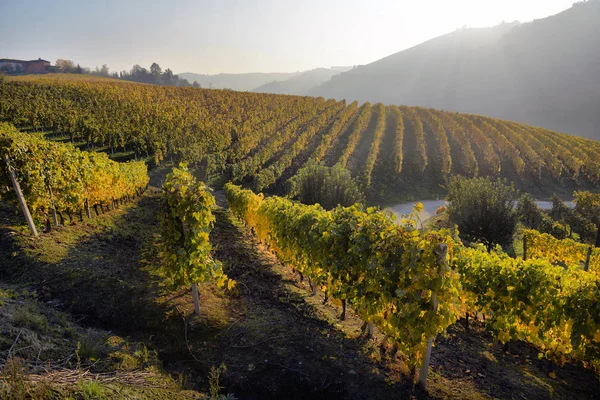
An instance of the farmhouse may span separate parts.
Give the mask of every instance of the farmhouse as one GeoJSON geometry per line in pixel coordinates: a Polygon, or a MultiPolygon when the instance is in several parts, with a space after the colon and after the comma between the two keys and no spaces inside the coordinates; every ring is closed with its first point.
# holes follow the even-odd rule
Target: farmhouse
{"type": "Polygon", "coordinates": [[[36,60],[30,60],[30,61],[11,59],[0,59],[0,71],[11,73],[16,73],[20,72],[25,73],[43,73],[47,72],[47,67],[50,67],[50,62],[39,58],[36,60]]]}

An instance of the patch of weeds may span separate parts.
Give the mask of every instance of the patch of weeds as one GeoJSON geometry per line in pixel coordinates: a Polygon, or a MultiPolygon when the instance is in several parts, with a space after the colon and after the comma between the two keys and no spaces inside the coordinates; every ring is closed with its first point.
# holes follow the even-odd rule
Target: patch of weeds
{"type": "Polygon", "coordinates": [[[18,299],[18,294],[15,290],[9,289],[0,289],[0,298],[14,300],[18,299]]]}
{"type": "Polygon", "coordinates": [[[156,354],[154,351],[150,351],[143,343],[137,344],[137,349],[133,355],[138,362],[140,366],[145,367],[143,366],[154,365],[156,362],[156,354]]]}
{"type": "Polygon", "coordinates": [[[107,398],[105,391],[103,387],[99,382],[87,380],[88,381],[79,381],[77,385],[77,391],[79,395],[81,395],[84,400],[102,400],[107,398]]]}
{"type": "Polygon", "coordinates": [[[72,399],[64,391],[59,385],[54,386],[47,381],[41,381],[30,387],[30,395],[32,399],[41,400],[49,400],[68,399],[72,399]]]}
{"type": "Polygon", "coordinates": [[[220,386],[220,377],[227,369],[225,364],[221,364],[218,368],[212,365],[208,380],[209,378],[209,400],[234,400],[236,399],[233,394],[221,395],[220,392],[224,387],[220,386]]]}
{"type": "Polygon", "coordinates": [[[111,347],[114,351],[110,352],[109,356],[115,365],[116,369],[128,371],[136,369],[143,369],[155,366],[158,366],[158,357],[156,352],[147,348],[143,343],[138,343],[130,344],[123,339],[117,336],[112,336],[105,341],[107,346],[111,347]]]}
{"type": "Polygon", "coordinates": [[[22,399],[26,398],[27,392],[27,385],[25,379],[25,370],[24,359],[17,357],[12,357],[7,360],[2,371],[2,376],[4,379],[0,380],[0,398],[8,400],[18,399],[22,399]]]}
{"type": "Polygon", "coordinates": [[[105,344],[110,347],[113,348],[119,348],[125,344],[126,343],[124,339],[118,336],[111,336],[106,340],[105,344]]]}
{"type": "Polygon", "coordinates": [[[57,322],[58,320],[59,325],[65,328],[67,328],[69,327],[69,323],[68,318],[66,314],[61,312],[57,312],[56,317],[57,322]]]}
{"type": "Polygon", "coordinates": [[[138,368],[138,362],[135,357],[125,352],[121,351],[111,352],[109,356],[114,363],[116,369],[126,371],[130,371],[138,368]]]}
{"type": "Polygon", "coordinates": [[[81,360],[89,361],[93,362],[100,358],[101,354],[101,349],[97,348],[97,343],[90,337],[84,336],[82,340],[78,341],[76,352],[78,363],[81,363],[81,360]]]}
{"type": "Polygon", "coordinates": [[[13,322],[16,326],[33,330],[39,333],[48,333],[48,320],[46,316],[38,312],[36,305],[32,302],[26,302],[24,306],[16,309],[12,316],[13,322]]]}

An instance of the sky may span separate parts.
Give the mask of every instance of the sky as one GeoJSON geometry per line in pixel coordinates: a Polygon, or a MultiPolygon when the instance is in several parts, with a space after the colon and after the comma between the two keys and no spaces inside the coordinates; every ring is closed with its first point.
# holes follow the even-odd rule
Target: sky
{"type": "Polygon", "coordinates": [[[516,20],[526,22],[556,14],[572,5],[574,0],[342,0],[160,0],[92,0],[0,0],[0,58],[36,59],[40,57],[54,63],[57,58],[69,59],[91,68],[107,64],[111,71],[129,70],[135,63],[147,67],[154,62],[177,73],[192,72],[209,74],[255,72],[291,72],[329,66],[351,66],[369,63],[461,27],[483,27],[516,20]]]}

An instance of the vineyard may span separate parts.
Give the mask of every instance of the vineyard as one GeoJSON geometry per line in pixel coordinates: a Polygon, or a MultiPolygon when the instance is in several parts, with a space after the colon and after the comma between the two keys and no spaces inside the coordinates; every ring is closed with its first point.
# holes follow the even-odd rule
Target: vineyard
{"type": "MultiPolygon", "coordinates": [[[[526,185],[597,188],[600,181],[600,143],[507,121],[416,107],[337,101],[317,98],[147,85],[77,77],[49,76],[13,78],[0,83],[0,216],[2,241],[10,219],[2,203],[20,203],[25,218],[47,226],[43,235],[33,239],[19,226],[1,251],[11,270],[27,266],[48,298],[59,298],[74,315],[91,315],[92,322],[130,332],[160,348],[168,370],[188,375],[233,369],[232,387],[253,399],[255,387],[272,397],[305,387],[302,396],[339,394],[365,398],[374,387],[378,398],[389,398],[396,387],[413,397],[416,383],[445,399],[447,382],[439,379],[448,367],[462,381],[478,363],[453,362],[465,348],[452,344],[457,336],[486,343],[483,351],[497,373],[507,371],[508,343],[536,355],[519,366],[519,389],[530,387],[521,369],[536,362],[552,366],[535,376],[538,399],[554,390],[543,387],[561,371],[576,368],[589,376],[556,382],[562,395],[580,381],[597,382],[600,366],[600,263],[598,220],[600,194],[576,190],[573,209],[554,196],[549,212],[539,209],[531,196],[505,202],[520,224],[522,251],[469,241],[451,226],[453,198],[428,224],[418,218],[422,203],[398,222],[391,213],[361,204],[365,194],[369,203],[427,188],[452,186],[454,176],[503,178],[526,185]],[[318,201],[303,200],[299,193],[304,189],[318,201]],[[307,205],[282,196],[294,193],[307,205]],[[355,199],[341,207],[339,198],[355,199]],[[449,361],[442,358],[451,348],[449,361]]],[[[484,390],[490,394],[511,398],[510,389],[484,390]]],[[[96,352],[88,352],[89,370],[96,368],[96,352]]],[[[76,347],[77,364],[63,363],[80,370],[80,342],[76,347]]],[[[460,390],[451,396],[462,399],[460,390]]]]}
{"type": "Polygon", "coordinates": [[[592,271],[596,273],[600,271],[600,249],[592,246],[577,242],[571,239],[558,239],[547,233],[541,233],[535,230],[526,230],[523,235],[526,251],[525,257],[536,258],[545,258],[553,264],[568,267],[573,267],[578,268],[582,266],[587,270],[592,271]]]}
{"type": "Polygon", "coordinates": [[[64,225],[64,212],[73,220],[73,214],[78,214],[81,221],[85,212],[90,219],[92,206],[98,216],[98,206],[104,212],[105,208],[115,208],[122,202],[142,193],[148,183],[147,166],[142,162],[118,163],[110,160],[107,154],[81,151],[68,144],[55,143],[33,135],[23,133],[6,123],[0,123],[0,151],[4,159],[3,164],[8,164],[0,170],[0,198],[16,201],[15,191],[6,190],[12,186],[7,167],[16,173],[25,198],[33,216],[50,226],[50,217],[54,219],[54,225],[58,225],[57,214],[64,225]]]}
{"type": "Polygon", "coordinates": [[[484,315],[499,341],[523,340],[537,346],[543,354],[561,365],[572,359],[583,361],[597,370],[600,366],[600,312],[598,308],[600,280],[597,274],[584,271],[580,268],[564,269],[544,257],[525,260],[510,257],[504,253],[488,252],[483,248],[467,248],[448,231],[420,231],[409,226],[400,227],[390,216],[375,209],[363,210],[355,206],[327,211],[318,206],[307,206],[274,196],[266,198],[230,184],[225,187],[228,203],[233,212],[253,228],[260,240],[267,241],[281,259],[309,278],[314,291],[320,288],[327,296],[347,302],[367,323],[373,323],[392,340],[407,358],[407,363],[414,368],[422,367],[428,343],[461,317],[468,321],[469,315],[484,315]]]}
{"type": "Polygon", "coordinates": [[[134,158],[148,158],[159,164],[162,160],[183,161],[203,168],[210,177],[219,176],[258,191],[283,194],[287,189],[287,183],[308,160],[346,167],[361,184],[369,199],[382,200],[395,195],[406,195],[424,185],[437,190],[453,175],[504,177],[519,184],[540,188],[564,185],[575,187],[596,187],[600,178],[600,143],[531,126],[479,116],[453,113],[424,108],[365,103],[361,105],[317,98],[199,89],[151,86],[104,79],[88,80],[77,77],[47,75],[43,77],[12,78],[0,85],[0,118],[21,128],[60,135],[86,149],[106,149],[108,153],[126,152],[134,158]]]}

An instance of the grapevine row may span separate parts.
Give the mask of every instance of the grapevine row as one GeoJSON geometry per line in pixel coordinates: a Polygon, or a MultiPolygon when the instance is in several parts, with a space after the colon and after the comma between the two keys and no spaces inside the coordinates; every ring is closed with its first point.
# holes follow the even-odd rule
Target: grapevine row
{"type": "Polygon", "coordinates": [[[399,349],[406,354],[412,366],[418,366],[427,338],[443,332],[458,316],[482,313],[500,341],[523,340],[535,345],[547,356],[561,364],[570,359],[578,359],[600,369],[600,309],[596,306],[600,300],[600,276],[577,269],[565,270],[544,259],[514,259],[503,253],[488,252],[483,248],[469,248],[443,231],[419,231],[397,225],[385,214],[374,209],[365,210],[356,206],[326,211],[319,206],[307,206],[276,197],[265,198],[228,183],[225,188],[227,201],[232,212],[252,227],[261,240],[268,242],[279,258],[310,278],[312,284],[324,290],[327,296],[348,302],[364,320],[374,322],[382,331],[394,339],[399,349]],[[440,250],[446,247],[450,269],[440,260],[440,250]],[[437,298],[440,307],[433,313],[433,292],[437,298]]]}
{"type": "Polygon", "coordinates": [[[501,173],[501,162],[495,150],[494,142],[468,119],[466,116],[461,115],[457,115],[456,118],[458,124],[460,124],[463,130],[468,136],[471,142],[478,150],[479,155],[478,159],[479,171],[485,168],[490,175],[497,176],[501,173]]]}
{"type": "Polygon", "coordinates": [[[260,239],[267,242],[281,260],[294,266],[297,271],[310,278],[312,284],[323,289],[328,297],[346,301],[366,321],[372,322],[393,341],[406,356],[409,365],[415,368],[420,365],[430,339],[445,331],[457,318],[459,309],[458,274],[449,269],[445,259],[444,234],[399,228],[388,215],[372,209],[364,210],[356,206],[326,211],[318,205],[308,206],[277,197],[266,198],[228,183],[224,190],[231,211],[254,229],[260,239]]]}
{"type": "Polygon", "coordinates": [[[415,145],[414,153],[412,159],[412,166],[417,173],[417,174],[422,175],[427,167],[428,163],[424,133],[422,123],[414,109],[403,106],[401,109],[404,116],[404,121],[408,122],[412,128],[412,133],[414,137],[415,145]]]}
{"type": "Polygon", "coordinates": [[[326,134],[322,136],[319,144],[312,154],[310,158],[311,159],[317,162],[321,162],[325,156],[326,153],[330,147],[332,142],[338,137],[356,112],[358,107],[358,102],[353,102],[343,110],[340,116],[334,123],[330,130],[326,134]]]}
{"type": "MultiPolygon", "coordinates": [[[[440,172],[443,177],[447,176],[450,174],[452,166],[452,160],[450,152],[450,148],[445,130],[440,120],[429,110],[419,107],[417,110],[419,114],[429,126],[433,134],[434,140],[436,145],[431,153],[434,155],[432,164],[434,164],[436,170],[440,172]]],[[[432,161],[431,156],[429,161],[432,161]]]]}
{"type": "MultiPolygon", "coordinates": [[[[39,219],[48,219],[50,212],[80,213],[92,206],[114,206],[117,201],[140,193],[146,186],[149,180],[146,165],[142,162],[117,163],[110,160],[105,153],[83,152],[70,145],[51,142],[34,135],[22,133],[7,123],[0,123],[0,153],[7,156],[10,161],[10,166],[15,172],[32,214],[39,219]]],[[[5,165],[0,171],[0,187],[5,188],[10,186],[8,170],[5,165]]],[[[11,198],[12,192],[2,193],[2,197],[11,198]]]]}
{"type": "Polygon", "coordinates": [[[377,118],[374,135],[371,145],[362,173],[362,183],[365,188],[369,188],[371,185],[372,172],[378,156],[382,137],[385,129],[386,117],[386,107],[380,103],[377,106],[377,118]]]}
{"type": "Polygon", "coordinates": [[[402,112],[400,111],[399,107],[395,106],[390,106],[394,117],[395,122],[395,126],[394,151],[395,170],[398,174],[402,172],[403,158],[404,128],[404,124],[402,112]]]}
{"type": "Polygon", "coordinates": [[[560,265],[566,267],[575,267],[580,268],[585,265],[587,260],[587,265],[590,271],[600,272],[600,249],[569,239],[558,239],[551,235],[534,230],[525,230],[523,234],[524,245],[526,249],[526,258],[544,258],[554,265],[560,265]]]}
{"type": "Polygon", "coordinates": [[[477,176],[478,172],[478,163],[470,141],[468,136],[463,129],[452,116],[445,112],[436,112],[442,124],[454,142],[459,148],[458,154],[460,154],[460,163],[462,167],[462,174],[469,176],[477,176]]]}
{"type": "Polygon", "coordinates": [[[348,136],[348,140],[345,148],[337,163],[344,167],[346,167],[347,164],[350,157],[354,151],[363,132],[367,129],[371,116],[371,104],[367,102],[360,108],[358,117],[355,121],[351,131],[348,136]]]}
{"type": "Polygon", "coordinates": [[[329,108],[323,113],[317,116],[298,137],[294,143],[287,147],[285,151],[271,164],[259,172],[254,177],[254,187],[259,191],[276,183],[279,178],[287,168],[291,166],[294,159],[308,144],[311,139],[326,127],[332,124],[339,112],[345,108],[345,102],[340,102],[329,108]]]}
{"type": "Polygon", "coordinates": [[[162,239],[160,244],[161,270],[166,278],[172,283],[179,286],[192,285],[192,290],[194,294],[196,313],[199,313],[199,301],[196,284],[211,280],[215,281],[218,287],[226,287],[231,290],[235,285],[235,281],[229,279],[223,271],[221,263],[212,258],[211,253],[210,233],[215,221],[215,217],[212,212],[216,205],[214,196],[210,193],[210,189],[193,177],[184,164],[179,168],[175,168],[167,176],[162,189],[162,202],[159,214],[160,230],[162,239]]]}
{"type": "Polygon", "coordinates": [[[503,253],[487,252],[483,249],[465,248],[458,244],[454,257],[449,263],[460,273],[466,308],[474,314],[483,313],[486,317],[486,323],[495,332],[498,339],[503,343],[513,340],[522,340],[533,344],[539,348],[543,354],[561,364],[570,359],[577,359],[589,364],[598,371],[600,367],[600,311],[597,306],[600,300],[600,281],[597,274],[592,274],[579,269],[566,270],[562,267],[553,265],[546,259],[514,259],[503,253]]]}
{"type": "Polygon", "coordinates": [[[470,118],[481,131],[487,132],[493,139],[500,154],[506,159],[510,159],[513,167],[518,175],[522,175],[525,168],[525,161],[521,158],[520,153],[512,142],[508,140],[506,136],[501,132],[482,118],[480,117],[472,117],[470,118]]]}

